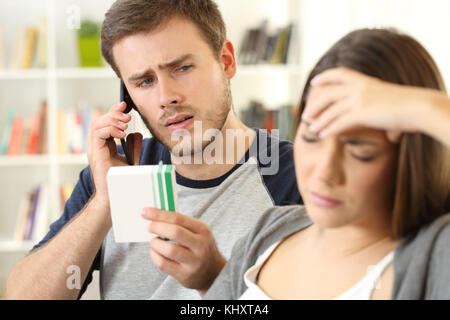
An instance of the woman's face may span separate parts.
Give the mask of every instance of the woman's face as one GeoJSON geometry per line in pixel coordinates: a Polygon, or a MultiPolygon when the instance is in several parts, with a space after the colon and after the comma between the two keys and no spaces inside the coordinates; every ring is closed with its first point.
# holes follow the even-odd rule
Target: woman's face
{"type": "Polygon", "coordinates": [[[314,223],[324,228],[337,228],[351,224],[370,224],[375,221],[391,216],[393,198],[397,155],[396,146],[388,141],[384,131],[369,129],[356,129],[342,133],[336,136],[320,139],[308,130],[308,124],[302,122],[297,133],[294,144],[294,151],[296,174],[299,188],[308,212],[314,223]]]}

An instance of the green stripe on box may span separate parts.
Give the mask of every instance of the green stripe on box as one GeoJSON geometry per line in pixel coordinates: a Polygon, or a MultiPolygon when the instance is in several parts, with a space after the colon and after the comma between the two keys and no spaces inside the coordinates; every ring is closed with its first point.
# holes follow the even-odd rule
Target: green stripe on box
{"type": "Polygon", "coordinates": [[[163,190],[162,175],[163,167],[161,164],[158,168],[157,177],[158,181],[159,193],[161,208],[159,209],[163,210],[166,210],[165,205],[164,188],[163,190]]]}
{"type": "Polygon", "coordinates": [[[167,197],[168,207],[168,211],[170,211],[174,212],[175,210],[175,206],[173,193],[174,193],[173,189],[171,172],[173,167],[172,165],[167,165],[164,171],[164,175],[166,184],[167,197]]]}

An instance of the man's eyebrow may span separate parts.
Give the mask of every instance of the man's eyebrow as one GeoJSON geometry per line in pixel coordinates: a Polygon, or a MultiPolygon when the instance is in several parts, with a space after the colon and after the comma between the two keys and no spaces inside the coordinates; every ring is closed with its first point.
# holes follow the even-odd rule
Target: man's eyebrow
{"type": "MultiPolygon", "coordinates": [[[[186,54],[182,56],[177,58],[172,61],[162,64],[158,65],[159,70],[160,69],[166,69],[171,68],[181,63],[185,60],[192,58],[193,58],[193,54],[186,54]]],[[[128,82],[131,82],[145,78],[151,74],[155,71],[150,67],[145,70],[145,71],[138,73],[134,74],[128,78],[128,82]]]]}

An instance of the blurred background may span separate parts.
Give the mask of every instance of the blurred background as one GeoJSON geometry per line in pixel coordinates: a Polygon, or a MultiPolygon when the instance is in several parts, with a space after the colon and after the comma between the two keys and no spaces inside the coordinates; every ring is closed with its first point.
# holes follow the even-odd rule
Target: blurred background
{"type": "MultiPolygon", "coordinates": [[[[119,101],[119,80],[103,60],[99,51],[99,32],[104,15],[114,0],[0,0],[0,202],[0,298],[4,297],[5,281],[11,269],[47,232],[49,224],[60,216],[65,202],[70,195],[79,173],[86,166],[87,128],[89,123],[119,101]]],[[[450,0],[218,0],[228,31],[228,38],[234,43],[238,60],[238,73],[231,83],[235,111],[248,126],[270,129],[279,129],[280,138],[292,140],[292,126],[295,110],[306,76],[320,56],[337,40],[352,30],[363,27],[394,27],[415,37],[426,47],[435,59],[447,83],[450,83],[450,0]]],[[[84,298],[89,300],[99,298],[97,273],[84,298]]],[[[136,120],[135,127],[147,137],[148,132],[140,121],[136,120]]]]}

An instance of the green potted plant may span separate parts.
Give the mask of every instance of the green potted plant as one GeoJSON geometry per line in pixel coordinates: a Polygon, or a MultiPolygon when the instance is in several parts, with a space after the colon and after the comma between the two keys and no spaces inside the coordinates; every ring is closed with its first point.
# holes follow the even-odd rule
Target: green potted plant
{"type": "Polygon", "coordinates": [[[100,24],[94,21],[90,20],[83,20],[80,25],[80,29],[78,29],[78,41],[79,49],[80,63],[81,67],[98,67],[102,66],[102,63],[100,49],[100,24]]]}

